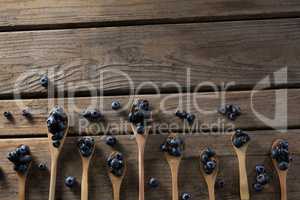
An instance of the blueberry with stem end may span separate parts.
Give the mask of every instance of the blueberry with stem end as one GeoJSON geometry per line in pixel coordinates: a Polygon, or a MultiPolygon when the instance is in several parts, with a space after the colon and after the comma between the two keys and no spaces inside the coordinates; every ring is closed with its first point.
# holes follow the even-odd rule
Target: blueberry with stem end
{"type": "Polygon", "coordinates": [[[76,184],[76,178],[72,176],[68,176],[65,180],[65,185],[70,188],[74,187],[76,184]]]}
{"type": "Polygon", "coordinates": [[[44,88],[48,87],[49,80],[47,75],[43,75],[40,80],[40,84],[44,87],[46,87],[44,88]]]}
{"type": "Polygon", "coordinates": [[[115,100],[115,101],[112,102],[112,106],[111,104],[113,110],[117,110],[121,108],[121,106],[120,102],[115,100]]]}
{"type": "Polygon", "coordinates": [[[181,198],[181,200],[190,200],[191,199],[191,195],[188,193],[182,193],[181,198]]]}
{"type": "Polygon", "coordinates": [[[117,141],[117,139],[113,136],[107,136],[106,139],[106,144],[112,147],[116,145],[117,141]]]}
{"type": "Polygon", "coordinates": [[[3,114],[5,118],[8,118],[6,119],[11,120],[13,117],[12,113],[9,111],[5,111],[3,114]]]}
{"type": "Polygon", "coordinates": [[[268,182],[268,178],[267,174],[263,173],[261,174],[259,174],[256,178],[256,182],[262,185],[266,185],[268,182]]]}
{"type": "Polygon", "coordinates": [[[46,162],[41,162],[41,164],[40,162],[38,166],[39,170],[43,171],[47,170],[47,166],[46,162]]]}
{"type": "Polygon", "coordinates": [[[156,179],[152,177],[151,177],[148,182],[148,185],[152,188],[157,188],[159,185],[159,181],[156,179]]]}

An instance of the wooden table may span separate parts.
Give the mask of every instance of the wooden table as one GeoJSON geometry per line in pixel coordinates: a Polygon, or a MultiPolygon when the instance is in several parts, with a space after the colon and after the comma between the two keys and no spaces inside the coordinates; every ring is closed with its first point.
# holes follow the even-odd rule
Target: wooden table
{"type": "Polygon", "coordinates": [[[111,111],[111,101],[118,100],[123,106],[130,105],[133,97],[148,99],[153,107],[154,124],[165,134],[158,134],[153,129],[147,144],[145,154],[145,178],[156,177],[161,183],[159,189],[151,189],[146,186],[146,200],[164,200],[171,199],[171,175],[163,154],[158,150],[168,131],[180,132],[186,144],[186,148],[179,175],[179,191],[192,193],[193,199],[207,199],[208,195],[204,180],[200,173],[198,162],[201,150],[207,146],[212,146],[220,157],[220,171],[219,178],[225,180],[225,187],[216,189],[217,199],[232,200],[239,200],[239,185],[237,159],[230,143],[230,136],[224,130],[233,126],[242,128],[250,134],[252,141],[249,146],[247,163],[249,186],[254,183],[256,164],[265,164],[272,177],[271,183],[260,194],[251,190],[252,199],[259,200],[279,199],[279,185],[277,177],[271,166],[269,153],[272,142],[278,138],[287,138],[290,143],[290,150],[294,158],[288,177],[288,200],[296,200],[300,198],[300,181],[297,177],[300,165],[300,87],[300,2],[296,0],[277,1],[273,0],[234,0],[194,0],[184,1],[174,0],[164,1],[158,0],[138,1],[74,0],[22,1],[13,0],[0,3],[0,113],[10,111],[15,118],[12,122],[0,116],[0,167],[1,171],[0,188],[0,200],[8,200],[17,199],[17,177],[6,157],[7,153],[20,144],[30,144],[34,158],[33,167],[29,175],[27,200],[48,200],[49,172],[38,170],[37,166],[41,161],[50,164],[46,136],[46,116],[54,104],[63,105],[73,122],[60,160],[56,200],[80,200],[80,187],[70,190],[64,186],[64,178],[71,175],[81,179],[81,159],[76,147],[77,137],[83,134],[79,127],[80,113],[93,102],[106,117],[101,129],[90,128],[85,134],[94,136],[97,142],[96,152],[91,164],[90,189],[90,199],[112,199],[112,190],[108,175],[105,169],[105,159],[112,150],[104,142],[107,130],[116,135],[119,143],[117,149],[124,153],[128,162],[128,171],[122,187],[121,198],[125,200],[135,200],[138,196],[137,148],[127,124],[127,112],[111,111]],[[233,123],[215,112],[224,98],[226,102],[240,105],[243,114],[233,123]],[[196,115],[197,125],[207,124],[189,134],[186,124],[173,115],[180,106],[196,115]],[[271,119],[275,116],[275,105],[286,105],[283,98],[286,92],[287,118],[270,125],[261,120],[257,112],[271,119]],[[51,93],[38,82],[43,74],[48,74],[51,88],[55,88],[57,94],[51,93]],[[21,114],[23,108],[29,108],[33,115],[33,122],[25,118],[21,114]],[[198,85],[205,82],[209,82],[222,89],[226,85],[226,92],[215,93],[209,84],[198,85]],[[168,129],[164,126],[173,123],[179,125],[168,129]],[[208,113],[198,112],[199,109],[213,111],[208,113]],[[153,85],[162,93],[158,95],[153,85]],[[112,128],[112,123],[120,126],[112,128]],[[218,129],[211,130],[215,124],[218,129]],[[139,94],[133,95],[138,90],[139,94]]]}

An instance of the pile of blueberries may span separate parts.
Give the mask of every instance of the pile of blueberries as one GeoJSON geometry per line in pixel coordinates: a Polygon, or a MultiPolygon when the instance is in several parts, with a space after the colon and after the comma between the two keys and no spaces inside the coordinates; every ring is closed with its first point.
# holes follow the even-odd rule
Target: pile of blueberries
{"type": "Polygon", "coordinates": [[[89,110],[85,110],[82,114],[83,117],[92,122],[97,122],[102,120],[103,119],[103,115],[102,114],[99,110],[95,109],[91,109],[89,110]]]}
{"type": "Polygon", "coordinates": [[[232,140],[233,145],[237,148],[240,148],[250,141],[250,136],[246,133],[240,129],[236,129],[235,133],[232,140]]]}
{"type": "Polygon", "coordinates": [[[124,159],[122,154],[118,152],[116,153],[111,155],[107,160],[107,164],[109,168],[111,173],[118,177],[121,177],[123,175],[125,163],[124,164],[124,159]]]}
{"type": "Polygon", "coordinates": [[[137,133],[140,134],[144,134],[145,130],[145,126],[147,123],[147,121],[150,117],[150,108],[149,101],[147,100],[137,100],[133,105],[131,112],[129,114],[128,118],[129,122],[134,124],[137,128],[137,133]]]}
{"type": "Polygon", "coordinates": [[[194,123],[195,119],[196,118],[194,114],[188,113],[185,111],[180,112],[182,111],[176,111],[175,115],[181,119],[183,120],[185,119],[190,125],[194,123]]]}
{"type": "Polygon", "coordinates": [[[83,157],[87,157],[91,156],[91,153],[92,155],[94,149],[95,143],[94,139],[91,137],[83,137],[79,139],[77,144],[80,152],[83,157]]]}
{"type": "Polygon", "coordinates": [[[16,148],[16,150],[9,153],[7,157],[9,161],[11,161],[14,165],[14,170],[19,173],[23,174],[27,172],[32,161],[32,157],[30,154],[30,148],[26,145],[20,145],[20,146],[16,148]]]}
{"type": "Polygon", "coordinates": [[[215,151],[210,148],[206,148],[202,153],[200,159],[201,159],[202,167],[205,173],[209,175],[213,173],[213,172],[216,168],[217,167],[217,163],[215,159],[212,158],[216,155],[215,151]]]}
{"type": "Polygon", "coordinates": [[[63,108],[56,106],[51,112],[47,120],[48,131],[52,134],[52,143],[54,147],[59,148],[59,147],[61,143],[60,141],[63,139],[65,132],[66,127],[68,122],[67,116],[64,112],[63,108]]]}
{"type": "Polygon", "coordinates": [[[237,117],[241,115],[241,110],[239,106],[237,105],[227,105],[220,107],[218,111],[220,111],[218,112],[224,115],[229,119],[233,121],[236,120],[237,117]]]}
{"type": "Polygon", "coordinates": [[[288,169],[289,165],[291,159],[289,151],[289,146],[288,141],[284,140],[282,140],[278,142],[276,146],[272,149],[271,154],[272,159],[275,159],[277,163],[278,167],[280,170],[284,171],[288,169]]]}
{"type": "Polygon", "coordinates": [[[172,156],[179,157],[182,155],[184,148],[184,144],[183,140],[178,137],[173,136],[169,136],[166,140],[161,146],[161,151],[166,152],[170,155],[172,156]]]}
{"type": "Polygon", "coordinates": [[[255,191],[258,192],[262,191],[265,185],[269,183],[270,182],[270,178],[269,176],[266,172],[265,167],[262,165],[257,165],[256,168],[256,178],[255,182],[253,186],[255,191]]]}

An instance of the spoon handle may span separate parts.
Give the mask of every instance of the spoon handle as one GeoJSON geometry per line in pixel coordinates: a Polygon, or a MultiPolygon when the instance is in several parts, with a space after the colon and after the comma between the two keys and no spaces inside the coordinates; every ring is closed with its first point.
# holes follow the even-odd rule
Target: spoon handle
{"type": "Polygon", "coordinates": [[[83,161],[82,177],[81,190],[81,200],[88,200],[88,179],[89,165],[89,161],[83,161]]]}
{"type": "Polygon", "coordinates": [[[120,200],[120,191],[121,183],[119,182],[114,184],[113,185],[113,199],[116,200],[120,200]]]}
{"type": "Polygon", "coordinates": [[[49,196],[49,200],[54,200],[55,198],[56,181],[57,171],[57,167],[58,157],[56,156],[52,156],[51,167],[51,174],[50,181],[49,196]]]}
{"type": "Polygon", "coordinates": [[[287,193],[286,178],[286,173],[283,173],[279,175],[279,178],[281,190],[281,200],[287,200],[287,193]]]}
{"type": "Polygon", "coordinates": [[[215,181],[211,179],[207,181],[208,190],[209,196],[209,200],[215,200],[215,181]]]}
{"type": "Polygon", "coordinates": [[[175,164],[171,166],[172,183],[172,199],[174,200],[178,200],[178,175],[179,165],[175,164]]]}
{"type": "Polygon", "coordinates": [[[19,196],[19,200],[25,200],[25,193],[26,181],[26,177],[20,176],[19,177],[18,183],[19,187],[18,196],[19,196]]]}
{"type": "Polygon", "coordinates": [[[240,182],[240,194],[241,200],[248,200],[250,199],[248,183],[247,175],[246,162],[246,154],[244,153],[238,153],[239,168],[240,182]]]}
{"type": "Polygon", "coordinates": [[[144,145],[140,144],[142,145],[137,145],[139,146],[138,151],[138,155],[139,171],[139,200],[144,200],[144,145]]]}

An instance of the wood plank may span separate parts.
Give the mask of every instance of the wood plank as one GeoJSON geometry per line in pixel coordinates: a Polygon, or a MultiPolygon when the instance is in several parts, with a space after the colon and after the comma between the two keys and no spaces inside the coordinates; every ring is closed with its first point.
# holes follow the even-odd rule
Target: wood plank
{"type": "Polygon", "coordinates": [[[41,0],[32,1],[34,0],[21,1],[12,0],[8,1],[1,1],[0,12],[0,26],[4,26],[9,27],[13,26],[36,25],[64,24],[105,22],[124,21],[140,21],[141,23],[149,21],[170,22],[181,20],[187,20],[192,21],[196,20],[237,19],[254,18],[299,16],[300,12],[300,3],[296,0],[287,0],[279,2],[275,0],[249,0],[245,1],[239,0],[233,1],[221,0],[217,1],[201,0],[202,1],[195,0],[185,1],[171,0],[165,1],[155,0],[129,1],[125,2],[115,1],[108,1],[104,0],[100,1],[94,0],[85,1],[75,0],[66,1],[52,0],[46,2],[41,0]]]}
{"type": "MultiPolygon", "coordinates": [[[[218,199],[231,200],[235,200],[239,199],[239,192],[237,160],[230,142],[230,135],[210,135],[197,134],[193,135],[184,135],[184,139],[186,146],[184,158],[180,168],[179,183],[180,192],[191,192],[194,199],[207,199],[207,191],[204,180],[200,174],[198,163],[198,158],[200,151],[208,145],[215,149],[220,159],[220,172],[219,177],[225,179],[225,187],[216,191],[218,199]]],[[[278,181],[274,173],[271,168],[271,161],[269,157],[269,149],[273,141],[278,138],[284,138],[289,140],[290,146],[290,150],[294,157],[294,161],[291,166],[288,177],[288,192],[290,200],[297,200],[300,196],[298,189],[300,185],[300,180],[297,175],[300,164],[299,160],[300,156],[299,142],[300,140],[299,130],[289,130],[288,133],[280,133],[273,131],[259,131],[249,132],[252,141],[249,146],[247,165],[250,186],[252,185],[255,175],[255,164],[265,164],[272,177],[270,185],[261,193],[255,193],[251,188],[251,195],[253,199],[263,200],[264,199],[279,199],[279,194],[278,181]]],[[[17,182],[16,177],[9,162],[6,158],[6,153],[12,150],[19,144],[29,144],[36,164],[45,161],[49,162],[49,156],[46,138],[31,138],[29,139],[5,139],[0,140],[0,164],[2,172],[2,178],[0,184],[0,198],[3,200],[17,199],[17,182]]],[[[162,153],[159,150],[159,146],[163,141],[166,136],[162,135],[150,135],[146,146],[145,157],[145,178],[156,177],[161,183],[159,189],[150,189],[146,186],[146,199],[171,199],[170,171],[162,153]]],[[[74,200],[80,199],[80,189],[69,190],[63,184],[64,177],[72,175],[81,180],[81,164],[80,157],[76,149],[77,137],[68,137],[64,146],[59,168],[57,190],[57,198],[67,200],[71,199],[74,200]]],[[[97,143],[95,155],[92,161],[90,181],[90,199],[111,199],[111,187],[108,176],[105,170],[105,159],[112,150],[104,144],[103,138],[97,135],[96,140],[97,143]]],[[[133,200],[137,198],[138,191],[137,188],[137,152],[135,140],[128,136],[118,136],[118,145],[117,149],[123,152],[128,162],[128,173],[125,178],[122,188],[122,195],[123,199],[133,200]]],[[[28,184],[28,198],[34,200],[42,200],[47,199],[49,179],[49,173],[37,170],[36,165],[33,165],[28,184]]]]}
{"type": "Polygon", "coordinates": [[[128,125],[128,110],[132,103],[134,98],[146,99],[149,100],[152,107],[153,117],[153,132],[168,131],[187,131],[191,128],[195,131],[200,132],[210,130],[221,130],[237,127],[250,130],[257,129],[284,128],[288,127],[293,128],[299,127],[300,111],[298,104],[300,100],[300,89],[290,89],[288,90],[268,90],[258,91],[251,97],[251,91],[237,92],[233,92],[178,94],[150,95],[98,97],[89,97],[57,99],[39,99],[17,100],[0,100],[0,113],[10,111],[14,117],[14,121],[10,121],[3,117],[0,117],[0,136],[6,136],[10,137],[14,136],[43,135],[47,134],[46,123],[46,119],[49,112],[55,104],[62,105],[69,114],[70,122],[70,135],[78,135],[84,132],[91,135],[106,134],[110,131],[114,134],[119,134],[132,132],[128,125]],[[229,104],[235,104],[240,105],[243,114],[235,121],[228,120],[216,111],[222,102],[229,104]],[[80,117],[80,113],[88,108],[96,108],[100,110],[104,116],[104,121],[97,123],[90,123],[86,120],[80,117]],[[184,121],[175,116],[176,110],[185,110],[196,115],[195,125],[191,127],[184,121]],[[114,99],[120,101],[122,105],[122,109],[118,111],[111,110],[111,103],[114,99]],[[27,107],[33,115],[33,120],[28,120],[22,116],[22,110],[27,107]],[[287,97],[286,103],[284,95],[286,91],[287,97]],[[288,110],[284,114],[284,108],[288,110]],[[268,120],[263,119],[264,116],[268,120]],[[285,114],[287,117],[285,121],[285,114]]]}
{"type": "Polygon", "coordinates": [[[142,93],[149,92],[156,92],[156,88],[163,92],[191,91],[196,90],[203,91],[212,90],[212,86],[233,89],[251,89],[256,85],[270,87],[298,87],[300,83],[300,72],[298,56],[300,52],[299,45],[300,19],[284,19],[280,20],[269,20],[189,24],[107,28],[79,29],[48,31],[0,33],[0,97],[12,97],[13,92],[36,97],[46,96],[47,90],[39,85],[39,78],[48,71],[51,83],[56,90],[72,97],[75,92],[95,95],[98,91],[103,91],[107,94],[127,94],[137,90],[142,93]],[[267,77],[271,78],[271,84],[261,80],[267,77]],[[287,77],[284,76],[287,69],[287,77]]]}

